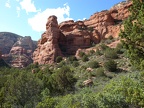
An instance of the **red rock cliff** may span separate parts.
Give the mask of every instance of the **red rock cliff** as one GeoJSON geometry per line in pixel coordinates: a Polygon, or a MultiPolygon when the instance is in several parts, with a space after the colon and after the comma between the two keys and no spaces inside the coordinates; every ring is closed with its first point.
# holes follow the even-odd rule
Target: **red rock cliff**
{"type": "Polygon", "coordinates": [[[46,32],[43,33],[41,38],[38,43],[38,47],[35,51],[33,55],[33,59],[35,63],[38,62],[39,64],[43,64],[52,63],[54,62],[57,56],[75,55],[77,50],[80,49],[85,49],[91,47],[92,42],[93,43],[97,44],[98,43],[103,39],[110,37],[108,36],[118,37],[120,30],[122,27],[122,21],[128,17],[130,13],[129,14],[128,8],[133,4],[130,2],[122,2],[114,6],[109,10],[106,10],[96,13],[90,17],[90,19],[84,21],[80,21],[74,22],[73,20],[65,21],[61,23],[58,25],[56,16],[50,16],[46,25],[46,32]]]}
{"type": "Polygon", "coordinates": [[[58,27],[57,17],[55,16],[50,16],[48,19],[48,21],[46,25],[46,31],[42,34],[42,38],[38,41],[38,48],[34,51],[33,55],[33,59],[35,63],[38,62],[39,64],[43,64],[52,63],[54,62],[57,56],[62,56],[62,54],[58,44],[58,40],[60,39],[60,31],[58,27]]]}
{"type": "Polygon", "coordinates": [[[132,4],[132,2],[123,2],[119,3],[111,8],[110,10],[106,10],[96,13],[90,17],[90,19],[84,21],[84,24],[89,27],[93,27],[95,32],[97,33],[92,35],[95,37],[98,37],[99,41],[102,39],[106,38],[110,37],[108,36],[118,37],[120,30],[122,26],[120,25],[122,25],[122,21],[128,17],[130,13],[129,13],[128,9],[132,4]]]}

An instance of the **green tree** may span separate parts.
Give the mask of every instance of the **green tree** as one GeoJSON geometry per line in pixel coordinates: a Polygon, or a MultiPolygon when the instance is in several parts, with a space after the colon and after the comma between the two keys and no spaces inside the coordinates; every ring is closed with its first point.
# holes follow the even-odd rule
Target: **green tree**
{"type": "Polygon", "coordinates": [[[130,9],[131,14],[127,20],[125,20],[124,25],[124,29],[125,30],[121,31],[120,36],[121,37],[123,41],[122,41],[124,45],[128,52],[128,55],[131,61],[131,62],[136,68],[141,69],[140,65],[144,60],[144,0],[133,0],[133,4],[130,8],[129,11],[130,9]]]}
{"type": "Polygon", "coordinates": [[[117,64],[114,60],[110,60],[104,63],[104,68],[109,71],[111,72],[115,72],[117,69],[117,64]]]}
{"type": "Polygon", "coordinates": [[[51,92],[56,93],[62,93],[62,94],[66,92],[70,91],[74,89],[74,85],[76,81],[76,80],[73,75],[73,71],[69,68],[71,67],[65,66],[61,67],[60,69],[56,70],[54,74],[52,74],[49,80],[50,85],[49,88],[51,92]]]}
{"type": "Polygon", "coordinates": [[[14,72],[9,78],[6,83],[5,88],[5,92],[6,98],[5,96],[6,102],[6,104],[10,103],[11,107],[35,107],[35,105],[39,100],[39,95],[43,86],[42,81],[35,77],[34,76],[32,73],[29,73],[21,70],[21,72],[14,72]]]}

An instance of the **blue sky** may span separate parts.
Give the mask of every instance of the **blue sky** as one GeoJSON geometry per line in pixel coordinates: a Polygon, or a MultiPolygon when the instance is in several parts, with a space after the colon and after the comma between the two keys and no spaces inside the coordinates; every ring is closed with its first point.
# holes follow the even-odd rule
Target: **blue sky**
{"type": "Polygon", "coordinates": [[[47,21],[47,18],[51,15],[55,15],[58,17],[58,21],[59,23],[63,21],[72,19],[76,21],[78,20],[89,19],[90,16],[96,12],[100,12],[102,10],[109,9],[114,5],[124,0],[0,0],[0,32],[12,32],[18,34],[22,36],[31,36],[33,40],[38,40],[41,38],[41,34],[45,31],[45,25],[47,21]]]}

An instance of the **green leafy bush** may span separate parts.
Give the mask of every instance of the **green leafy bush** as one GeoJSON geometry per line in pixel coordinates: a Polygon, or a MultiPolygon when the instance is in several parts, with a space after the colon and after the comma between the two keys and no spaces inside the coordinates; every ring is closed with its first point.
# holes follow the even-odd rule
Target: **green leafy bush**
{"type": "Polygon", "coordinates": [[[97,69],[96,72],[96,76],[105,76],[104,69],[101,67],[97,69]]]}
{"type": "Polygon", "coordinates": [[[89,67],[92,68],[98,68],[99,67],[99,63],[96,61],[90,61],[88,64],[89,67]]]}
{"type": "Polygon", "coordinates": [[[105,56],[106,58],[117,59],[118,57],[118,56],[115,50],[110,48],[109,48],[105,50],[105,56]]]}
{"type": "Polygon", "coordinates": [[[117,70],[117,64],[114,60],[110,60],[104,63],[104,68],[109,71],[112,72],[118,71],[117,70]]]}
{"type": "Polygon", "coordinates": [[[75,61],[71,64],[75,67],[78,67],[79,66],[79,62],[77,61],[75,61]]]}
{"type": "Polygon", "coordinates": [[[90,50],[89,53],[91,55],[95,53],[95,51],[94,50],[90,50]]]}
{"type": "Polygon", "coordinates": [[[61,56],[57,56],[56,59],[57,64],[58,63],[62,61],[62,57],[61,56]]]}
{"type": "Polygon", "coordinates": [[[103,43],[102,42],[100,46],[101,50],[105,50],[110,47],[108,47],[108,46],[103,43]]]}
{"type": "Polygon", "coordinates": [[[96,51],[96,55],[99,56],[103,54],[101,51],[102,50],[97,49],[96,51]]]}
{"type": "Polygon", "coordinates": [[[80,51],[79,54],[80,57],[82,57],[86,55],[84,52],[80,51]]]}
{"type": "Polygon", "coordinates": [[[89,60],[88,56],[86,55],[85,54],[82,58],[82,61],[85,62],[89,60]]]}
{"type": "Polygon", "coordinates": [[[69,61],[74,62],[72,61],[77,61],[77,58],[74,56],[70,56],[69,59],[69,61]]]}

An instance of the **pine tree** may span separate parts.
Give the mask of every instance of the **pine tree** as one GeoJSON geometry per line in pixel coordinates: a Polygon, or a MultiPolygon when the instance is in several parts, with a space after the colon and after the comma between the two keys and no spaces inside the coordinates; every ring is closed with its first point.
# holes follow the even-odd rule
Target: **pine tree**
{"type": "Polygon", "coordinates": [[[144,0],[132,0],[133,4],[130,8],[129,10],[131,14],[130,15],[126,21],[125,19],[124,25],[124,29],[125,30],[121,31],[120,36],[122,39],[123,44],[126,49],[127,49],[129,58],[130,58],[132,65],[136,67],[138,69],[139,69],[143,70],[144,68],[144,0]]]}

